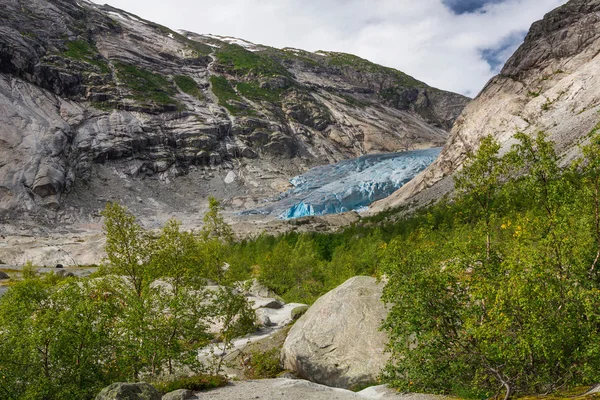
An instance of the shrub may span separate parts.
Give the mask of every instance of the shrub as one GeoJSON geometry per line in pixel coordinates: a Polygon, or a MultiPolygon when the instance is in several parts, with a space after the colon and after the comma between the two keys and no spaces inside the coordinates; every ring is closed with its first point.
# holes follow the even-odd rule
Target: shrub
{"type": "Polygon", "coordinates": [[[246,372],[247,377],[251,379],[264,379],[277,377],[284,370],[281,368],[280,357],[280,348],[274,348],[266,352],[254,351],[250,353],[249,369],[246,372]]]}
{"type": "Polygon", "coordinates": [[[184,377],[177,377],[173,379],[164,381],[160,381],[153,383],[157,390],[164,394],[181,389],[186,389],[194,391],[207,390],[225,386],[227,383],[227,379],[220,375],[214,375],[201,374],[197,375],[184,377]]]}

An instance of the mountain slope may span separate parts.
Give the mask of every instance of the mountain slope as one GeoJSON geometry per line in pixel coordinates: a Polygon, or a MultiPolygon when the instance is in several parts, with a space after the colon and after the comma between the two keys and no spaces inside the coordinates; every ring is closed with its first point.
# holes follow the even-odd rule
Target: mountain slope
{"type": "Polygon", "coordinates": [[[554,142],[566,163],[579,153],[578,145],[585,142],[587,135],[600,121],[600,25],[600,0],[571,0],[566,4],[549,13],[540,21],[533,24],[523,44],[508,61],[499,75],[491,80],[473,102],[468,105],[457,120],[448,140],[438,159],[427,169],[404,187],[388,198],[374,205],[373,212],[403,204],[412,199],[419,203],[435,199],[452,190],[452,173],[459,169],[468,151],[476,149],[482,137],[492,135],[502,144],[504,152],[515,142],[511,139],[516,132],[534,133],[544,130],[554,142]]]}
{"type": "Polygon", "coordinates": [[[93,220],[106,200],[119,200],[131,206],[135,212],[159,220],[158,213],[196,215],[208,194],[231,199],[230,204],[241,209],[286,188],[288,179],[310,167],[371,153],[426,148],[443,144],[449,128],[469,100],[462,96],[435,89],[402,73],[347,54],[269,48],[237,39],[175,31],[114,8],[76,0],[0,0],[0,221],[35,220],[49,223],[93,220]]]}

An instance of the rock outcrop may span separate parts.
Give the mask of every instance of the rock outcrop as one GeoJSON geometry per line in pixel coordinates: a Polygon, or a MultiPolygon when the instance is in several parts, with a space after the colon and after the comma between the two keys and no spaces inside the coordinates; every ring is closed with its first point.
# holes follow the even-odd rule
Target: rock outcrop
{"type": "Polygon", "coordinates": [[[191,390],[184,389],[180,389],[166,394],[162,397],[162,400],[189,400],[194,399],[196,398],[191,390]]]}
{"type": "Polygon", "coordinates": [[[443,400],[448,398],[443,396],[409,393],[401,393],[383,386],[372,387],[358,392],[324,386],[304,380],[296,379],[283,379],[268,379],[244,381],[235,381],[224,387],[213,390],[208,393],[197,392],[192,399],[231,400],[251,399],[272,400],[278,400],[282,399],[289,400],[366,400],[443,400]]]}
{"type": "Polygon", "coordinates": [[[428,200],[437,198],[453,188],[451,176],[462,164],[468,151],[476,150],[482,137],[492,135],[503,145],[502,151],[508,150],[513,143],[512,137],[517,131],[532,134],[544,130],[556,144],[556,148],[566,164],[578,154],[578,145],[585,142],[587,135],[600,121],[600,74],[600,0],[571,0],[566,4],[549,13],[540,21],[534,23],[524,43],[508,61],[499,75],[491,80],[473,102],[468,105],[455,123],[448,141],[437,160],[426,170],[393,195],[375,205],[373,212],[403,204],[410,198],[428,200]]]}
{"type": "Polygon", "coordinates": [[[384,351],[387,341],[387,335],[378,329],[388,313],[381,300],[383,285],[374,278],[358,276],[351,279],[318,299],[310,308],[295,324],[290,331],[282,349],[282,360],[284,367],[301,377],[325,385],[342,388],[352,388],[375,382],[381,370],[386,364],[388,356],[384,351]]]}
{"type": "Polygon", "coordinates": [[[120,200],[142,217],[154,218],[162,212],[196,215],[210,193],[222,198],[238,198],[237,204],[277,194],[289,178],[313,166],[370,153],[424,148],[442,145],[449,129],[469,98],[435,89],[402,73],[346,54],[271,48],[222,37],[174,31],[121,10],[81,0],[36,0],[32,2],[0,1],[0,210],[0,223],[27,220],[50,224],[97,220],[97,213],[108,200],[120,200]]]}
{"type": "Polygon", "coordinates": [[[449,398],[442,396],[411,393],[400,393],[385,386],[370,387],[359,392],[354,392],[342,389],[329,387],[298,379],[280,379],[268,379],[241,381],[233,381],[226,386],[206,392],[194,392],[187,397],[190,391],[180,390],[163,396],[163,400],[197,399],[228,400],[254,399],[271,400],[307,400],[390,400],[443,400],[449,398]]]}

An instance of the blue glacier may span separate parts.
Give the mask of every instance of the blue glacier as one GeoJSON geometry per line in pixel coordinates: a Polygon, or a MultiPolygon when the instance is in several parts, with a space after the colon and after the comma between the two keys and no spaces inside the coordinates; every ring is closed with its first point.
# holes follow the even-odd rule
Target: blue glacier
{"type": "Polygon", "coordinates": [[[271,201],[268,205],[258,210],[247,211],[242,214],[275,214],[282,219],[291,219],[301,217],[339,213],[352,210],[361,210],[375,201],[385,198],[404,185],[433,162],[440,153],[441,147],[431,149],[392,153],[367,155],[354,159],[341,161],[335,164],[316,167],[301,175],[293,178],[289,181],[294,187],[271,201]]]}

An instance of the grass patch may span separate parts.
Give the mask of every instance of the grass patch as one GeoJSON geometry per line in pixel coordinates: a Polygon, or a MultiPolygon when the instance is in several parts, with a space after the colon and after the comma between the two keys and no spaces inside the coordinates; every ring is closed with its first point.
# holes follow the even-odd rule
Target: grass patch
{"type": "Polygon", "coordinates": [[[252,351],[250,354],[249,368],[246,372],[246,376],[251,379],[261,379],[276,378],[283,370],[280,363],[280,348],[274,348],[266,352],[260,351],[252,351]]]}
{"type": "Polygon", "coordinates": [[[196,98],[201,99],[204,97],[195,80],[189,76],[183,75],[177,75],[173,78],[176,85],[185,93],[196,98]]]}
{"type": "Polygon", "coordinates": [[[272,89],[262,88],[255,82],[240,82],[236,84],[238,90],[243,96],[253,100],[262,101],[266,101],[275,103],[280,101],[280,96],[284,89],[272,89]]]}
{"type": "Polygon", "coordinates": [[[168,81],[166,77],[133,65],[121,63],[116,63],[117,76],[125,85],[131,89],[132,93],[131,98],[141,102],[151,101],[161,105],[178,105],[179,103],[171,97],[177,93],[175,88],[172,83],[168,81]]]}
{"type": "Polygon", "coordinates": [[[98,67],[102,73],[107,74],[111,72],[107,63],[100,56],[96,48],[86,41],[82,40],[76,40],[74,41],[70,41],[66,43],[66,50],[61,54],[64,56],[73,59],[80,60],[98,67]]]}
{"type": "Polygon", "coordinates": [[[225,77],[221,76],[211,76],[210,80],[213,93],[216,95],[219,101],[219,105],[224,107],[228,110],[234,115],[240,114],[246,110],[244,110],[229,103],[230,100],[241,102],[242,100],[236,92],[232,85],[225,77]]]}
{"type": "Polygon", "coordinates": [[[241,46],[233,44],[227,44],[216,51],[215,55],[219,63],[233,73],[237,75],[255,74],[261,76],[268,76],[281,75],[291,77],[290,72],[274,60],[266,55],[258,54],[245,49],[241,46]]]}
{"type": "Polygon", "coordinates": [[[543,105],[542,103],[541,109],[544,111],[548,111],[553,103],[555,102],[553,100],[552,102],[549,98],[543,105]]]}
{"type": "Polygon", "coordinates": [[[186,389],[194,391],[203,390],[207,390],[225,386],[228,382],[225,377],[218,375],[194,375],[196,376],[184,377],[180,377],[172,380],[152,383],[154,387],[162,393],[164,394],[181,389],[186,389]]]}
{"type": "Polygon", "coordinates": [[[529,91],[528,94],[529,97],[531,97],[535,98],[540,96],[540,91],[535,92],[533,91],[529,91]]]}

